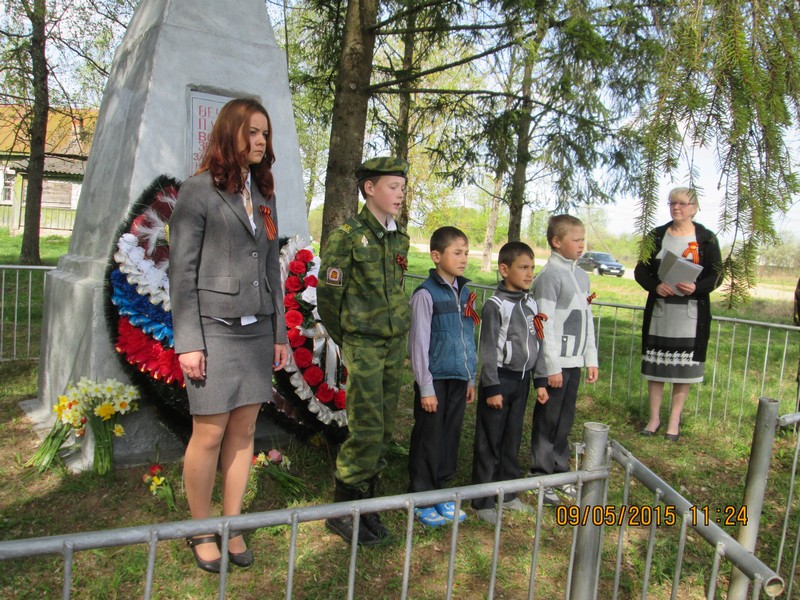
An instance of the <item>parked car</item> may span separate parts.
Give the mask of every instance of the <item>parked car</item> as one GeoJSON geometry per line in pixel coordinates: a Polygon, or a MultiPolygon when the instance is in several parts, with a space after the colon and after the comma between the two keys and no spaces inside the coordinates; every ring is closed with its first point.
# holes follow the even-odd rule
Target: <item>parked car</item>
{"type": "Polygon", "coordinates": [[[600,275],[615,275],[620,278],[624,275],[625,269],[623,265],[615,260],[610,254],[599,252],[585,252],[577,261],[577,265],[587,271],[598,273],[600,275]]]}

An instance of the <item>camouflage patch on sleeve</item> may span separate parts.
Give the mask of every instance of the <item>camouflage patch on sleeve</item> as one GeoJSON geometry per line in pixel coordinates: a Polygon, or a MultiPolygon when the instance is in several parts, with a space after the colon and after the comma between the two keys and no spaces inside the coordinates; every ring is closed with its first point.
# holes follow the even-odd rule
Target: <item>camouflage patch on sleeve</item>
{"type": "Polygon", "coordinates": [[[343,284],[343,273],[341,268],[335,267],[328,267],[326,274],[326,284],[330,286],[341,287],[343,284]]]}

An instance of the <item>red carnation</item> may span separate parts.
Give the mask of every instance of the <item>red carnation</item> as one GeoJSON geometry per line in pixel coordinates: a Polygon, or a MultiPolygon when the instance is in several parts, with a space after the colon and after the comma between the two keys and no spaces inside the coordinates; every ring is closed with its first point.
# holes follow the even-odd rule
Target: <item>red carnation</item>
{"type": "Polygon", "coordinates": [[[160,464],[156,463],[150,467],[149,472],[150,475],[153,476],[160,474],[163,470],[162,466],[160,464]]]}
{"type": "Polygon", "coordinates": [[[298,329],[290,329],[287,333],[288,340],[292,349],[298,348],[302,346],[306,343],[307,339],[298,329]]]}
{"type": "Polygon", "coordinates": [[[300,261],[304,263],[308,263],[313,261],[313,253],[306,249],[300,249],[297,253],[294,260],[300,261]]]}
{"type": "Polygon", "coordinates": [[[301,347],[294,350],[293,356],[295,364],[301,369],[305,369],[312,365],[313,356],[312,352],[306,348],[301,347]]]}
{"type": "Polygon", "coordinates": [[[297,292],[303,289],[303,282],[295,275],[287,277],[285,285],[286,290],[290,292],[297,292]]]}
{"type": "Polygon", "coordinates": [[[284,296],[284,306],[286,310],[299,309],[299,304],[295,298],[295,294],[291,293],[284,296]]]}
{"type": "Polygon", "coordinates": [[[336,394],[334,400],[334,404],[337,409],[341,410],[345,408],[346,404],[346,395],[345,390],[339,390],[336,394]]]}
{"type": "Polygon", "coordinates": [[[311,387],[315,387],[322,382],[324,378],[324,374],[322,370],[319,366],[315,365],[311,365],[303,374],[305,380],[311,387]]]}
{"type": "Polygon", "coordinates": [[[303,283],[308,287],[316,287],[318,283],[318,280],[316,276],[312,275],[308,275],[304,278],[303,283]]]}
{"type": "Polygon", "coordinates": [[[302,324],[304,319],[302,314],[297,310],[288,310],[285,315],[285,319],[287,328],[293,328],[298,326],[302,324]]]}
{"type": "Polygon", "coordinates": [[[335,393],[334,389],[330,387],[327,383],[321,383],[317,389],[316,394],[318,400],[326,404],[332,401],[334,397],[335,393]]]}
{"type": "Polygon", "coordinates": [[[306,272],[307,268],[306,263],[298,260],[294,260],[289,262],[289,270],[293,273],[298,274],[302,274],[306,272]]]}

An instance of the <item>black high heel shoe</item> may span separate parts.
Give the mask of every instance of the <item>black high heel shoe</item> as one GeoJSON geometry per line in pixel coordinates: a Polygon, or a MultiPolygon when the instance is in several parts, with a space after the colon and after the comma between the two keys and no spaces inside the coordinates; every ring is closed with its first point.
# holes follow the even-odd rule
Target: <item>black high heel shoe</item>
{"type": "MultiPolygon", "coordinates": [[[[246,568],[252,566],[254,559],[252,551],[249,547],[248,549],[240,553],[233,553],[228,550],[228,556],[229,562],[241,568],[246,568]]],[[[244,534],[241,531],[233,530],[229,532],[228,538],[229,540],[244,534]]]]}
{"type": "Polygon", "coordinates": [[[220,573],[221,567],[221,558],[208,561],[201,559],[197,553],[196,546],[212,543],[216,545],[217,543],[217,535],[204,535],[206,536],[194,537],[187,537],[186,542],[192,552],[197,565],[199,569],[212,573],[220,573]]]}
{"type": "Polygon", "coordinates": [[[661,426],[660,422],[659,424],[654,431],[650,431],[645,428],[644,428],[638,433],[642,436],[649,437],[656,435],[656,434],[659,430],[661,426]]]}

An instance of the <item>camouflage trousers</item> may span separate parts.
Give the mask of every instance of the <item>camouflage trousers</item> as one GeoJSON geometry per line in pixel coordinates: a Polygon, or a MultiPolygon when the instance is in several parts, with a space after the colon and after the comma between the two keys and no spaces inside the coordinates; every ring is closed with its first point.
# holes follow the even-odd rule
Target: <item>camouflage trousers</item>
{"type": "Polygon", "coordinates": [[[345,340],[342,350],[343,362],[348,371],[347,388],[347,409],[349,435],[338,452],[336,477],[344,484],[358,488],[366,488],[366,482],[386,467],[385,453],[394,431],[395,415],[399,397],[404,360],[407,354],[405,336],[380,341],[373,345],[352,345],[345,340]]]}

